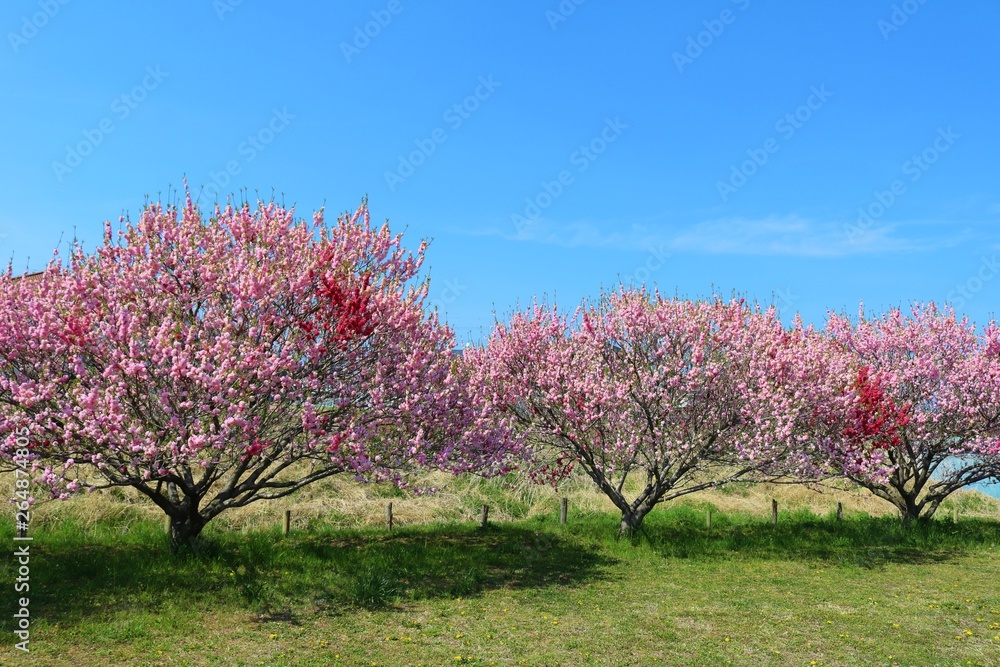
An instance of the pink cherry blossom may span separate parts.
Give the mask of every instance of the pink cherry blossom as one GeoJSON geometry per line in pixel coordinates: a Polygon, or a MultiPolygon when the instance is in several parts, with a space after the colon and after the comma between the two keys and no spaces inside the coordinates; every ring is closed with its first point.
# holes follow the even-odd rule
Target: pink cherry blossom
{"type": "Polygon", "coordinates": [[[407,482],[406,471],[429,468],[494,475],[508,470],[508,440],[493,429],[468,394],[451,332],[423,309],[428,285],[418,278],[426,244],[411,254],[387,226],[372,226],[366,204],[328,224],[322,209],[305,223],[274,202],[218,207],[206,218],[188,195],[181,209],[157,203],[147,205],[136,223],[122,220],[117,238],[106,224],[103,243],[91,254],[76,245],[64,265],[55,259],[37,282],[0,277],[0,345],[6,361],[0,374],[0,454],[10,457],[20,428],[28,428],[38,479],[58,498],[86,487],[133,486],[172,517],[174,543],[194,539],[206,523],[225,509],[285,496],[314,481],[346,471],[363,479],[407,482]]]}
{"type": "Polygon", "coordinates": [[[533,455],[536,475],[556,482],[578,465],[622,512],[621,534],[637,530],[644,516],[659,502],[740,479],[815,478],[827,473],[829,460],[864,471],[878,469],[880,457],[845,451],[832,429],[839,406],[852,402],[840,376],[830,371],[830,344],[800,323],[785,329],[773,309],[764,311],[741,300],[688,301],[624,288],[578,308],[572,318],[554,306],[537,305],[497,325],[486,347],[465,352],[480,400],[490,406],[498,423],[516,434],[533,455]]]}
{"type": "Polygon", "coordinates": [[[968,319],[959,319],[951,309],[939,309],[934,303],[912,305],[907,316],[897,307],[880,316],[866,316],[862,306],[854,323],[844,315],[830,314],[825,332],[840,348],[842,357],[848,361],[842,372],[868,378],[868,387],[857,387],[858,392],[867,392],[869,399],[861,412],[856,409],[841,414],[842,434],[848,439],[869,427],[868,439],[884,449],[889,474],[873,478],[862,470],[846,469],[845,475],[896,506],[905,520],[931,517],[944,499],[956,490],[977,482],[1000,477],[1000,460],[996,448],[1000,423],[1000,330],[992,321],[980,336],[968,319]]]}

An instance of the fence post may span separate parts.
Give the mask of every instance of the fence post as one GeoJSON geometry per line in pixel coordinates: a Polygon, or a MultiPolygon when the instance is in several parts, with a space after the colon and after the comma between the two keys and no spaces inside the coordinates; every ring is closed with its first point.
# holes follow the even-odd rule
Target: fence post
{"type": "Polygon", "coordinates": [[[489,506],[485,504],[482,506],[481,525],[483,528],[487,527],[489,506]]]}
{"type": "Polygon", "coordinates": [[[838,501],[837,505],[836,514],[836,519],[838,522],[843,520],[842,519],[843,507],[841,502],[838,501]]]}
{"type": "Polygon", "coordinates": [[[560,517],[560,524],[566,524],[568,515],[568,498],[561,498],[560,517]]]}
{"type": "Polygon", "coordinates": [[[957,506],[956,508],[953,508],[953,523],[958,523],[959,513],[957,506]]]}
{"type": "Polygon", "coordinates": [[[776,526],[778,522],[778,503],[776,499],[772,499],[772,505],[771,509],[772,519],[772,524],[776,526]]]}
{"type": "Polygon", "coordinates": [[[707,509],[706,520],[706,527],[711,530],[712,524],[712,511],[710,508],[708,511],[707,509]]]}
{"type": "Polygon", "coordinates": [[[386,519],[387,531],[391,532],[393,525],[393,506],[392,502],[389,502],[386,507],[386,519]]]}
{"type": "Polygon", "coordinates": [[[282,535],[286,536],[290,533],[291,514],[291,510],[285,510],[284,514],[282,530],[282,535]]]}

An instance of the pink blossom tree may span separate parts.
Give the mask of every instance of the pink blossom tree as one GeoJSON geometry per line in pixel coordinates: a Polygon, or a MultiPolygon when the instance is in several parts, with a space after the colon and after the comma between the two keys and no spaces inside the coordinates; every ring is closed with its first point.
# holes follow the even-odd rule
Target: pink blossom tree
{"type": "Polygon", "coordinates": [[[596,305],[583,304],[572,319],[552,307],[537,305],[527,313],[515,313],[508,323],[498,323],[486,347],[466,352],[484,401],[506,416],[506,426],[518,431],[536,458],[536,471],[556,481],[578,464],[622,513],[619,536],[635,531],[655,504],[689,493],[746,478],[771,479],[781,476],[811,478],[821,475],[831,455],[862,470],[876,466],[876,460],[839,451],[839,441],[824,434],[822,427],[851,400],[837,376],[826,372],[828,345],[800,322],[790,329],[784,328],[773,309],[763,311],[740,300],[693,302],[624,289],[602,297],[596,305]]]}
{"type": "Polygon", "coordinates": [[[193,543],[207,522],[224,510],[287,495],[315,481],[340,473],[406,484],[406,472],[420,467],[487,474],[506,471],[507,442],[488,426],[462,380],[451,331],[423,312],[428,283],[418,280],[425,244],[413,255],[386,226],[372,227],[366,205],[328,225],[321,209],[310,222],[294,221],[294,212],[272,203],[218,207],[207,221],[188,196],[182,210],[157,203],[146,206],[137,224],[126,221],[116,237],[106,222],[103,244],[90,255],[77,245],[64,266],[55,260],[37,281],[0,277],[0,439],[0,455],[14,456],[18,435],[28,433],[32,465],[54,496],[63,498],[86,487],[132,486],[170,515],[172,544],[193,543]]]}
{"type": "Polygon", "coordinates": [[[992,322],[979,337],[973,325],[950,310],[941,310],[931,303],[913,305],[908,316],[895,307],[880,317],[865,317],[862,307],[854,324],[844,315],[830,314],[826,333],[851,360],[844,370],[853,377],[857,402],[839,416],[840,432],[846,441],[866,440],[884,450],[889,474],[874,477],[859,470],[845,471],[845,476],[896,506],[905,522],[932,517],[941,502],[957,490],[980,481],[1000,478],[1000,329],[992,322]]]}

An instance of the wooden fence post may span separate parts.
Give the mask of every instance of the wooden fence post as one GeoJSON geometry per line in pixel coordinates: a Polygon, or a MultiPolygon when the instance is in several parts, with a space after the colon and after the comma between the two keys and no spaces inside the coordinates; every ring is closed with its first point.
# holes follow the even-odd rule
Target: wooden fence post
{"type": "Polygon", "coordinates": [[[836,520],[839,521],[837,522],[842,521],[843,507],[841,502],[837,502],[836,516],[836,520]]]}
{"type": "Polygon", "coordinates": [[[393,525],[393,506],[392,502],[389,502],[386,507],[386,519],[387,531],[391,532],[393,525]]]}
{"type": "Polygon", "coordinates": [[[488,523],[488,518],[489,506],[485,504],[482,507],[481,523],[481,527],[486,528],[488,523]]]}
{"type": "Polygon", "coordinates": [[[291,514],[291,510],[285,510],[284,514],[282,530],[282,535],[286,536],[290,533],[291,514]]]}
{"type": "Polygon", "coordinates": [[[712,524],[712,511],[710,508],[708,511],[707,509],[706,520],[706,527],[711,530],[712,524]]]}
{"type": "Polygon", "coordinates": [[[560,524],[566,524],[568,515],[568,498],[561,498],[560,517],[560,524]]]}
{"type": "Polygon", "coordinates": [[[771,509],[772,519],[772,524],[776,526],[778,522],[778,503],[776,499],[772,499],[772,505],[771,509]]]}
{"type": "Polygon", "coordinates": [[[953,523],[958,523],[959,513],[957,506],[956,508],[953,508],[953,523]]]}

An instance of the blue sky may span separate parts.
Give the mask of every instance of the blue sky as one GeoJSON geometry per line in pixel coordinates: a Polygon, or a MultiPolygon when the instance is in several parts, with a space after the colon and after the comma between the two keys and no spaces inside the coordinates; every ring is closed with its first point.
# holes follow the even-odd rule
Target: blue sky
{"type": "Polygon", "coordinates": [[[332,212],[353,209],[367,193],[374,216],[405,232],[410,246],[430,237],[431,299],[464,340],[475,340],[501,315],[541,294],[569,306],[621,281],[644,282],[687,297],[736,291],[822,325],[827,308],[856,312],[859,300],[875,311],[914,300],[947,300],[980,324],[992,317],[1000,280],[998,86],[1000,4],[983,1],[769,3],[753,0],[697,2],[440,2],[264,3],[259,0],[87,3],[76,0],[11,0],[0,10],[3,150],[0,159],[0,250],[20,269],[41,269],[59,240],[77,236],[92,248],[106,219],[139,212],[144,199],[188,180],[208,203],[244,188],[281,194],[304,215],[325,203],[332,212]]]}

